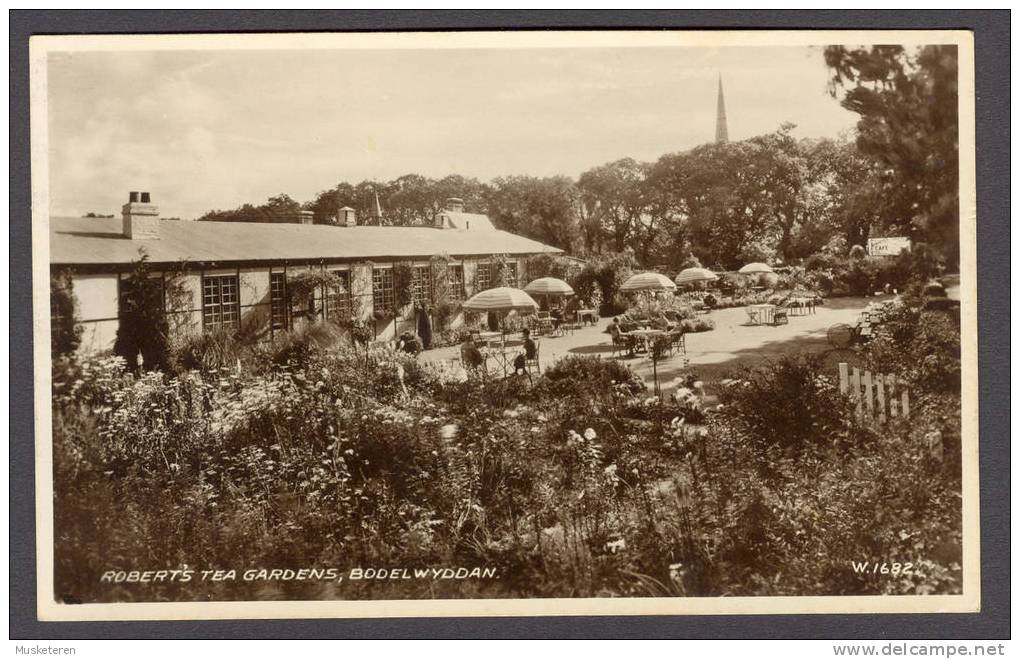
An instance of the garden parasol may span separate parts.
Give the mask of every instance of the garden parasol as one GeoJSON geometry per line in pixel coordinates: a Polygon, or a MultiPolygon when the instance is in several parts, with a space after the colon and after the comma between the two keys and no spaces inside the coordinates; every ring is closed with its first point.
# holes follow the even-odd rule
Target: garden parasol
{"type": "Polygon", "coordinates": [[[674,291],[677,287],[669,278],[661,274],[653,272],[644,272],[632,276],[625,281],[619,290],[625,293],[629,293],[643,291],[674,291]]]}
{"type": "MultiPolygon", "coordinates": [[[[654,272],[645,272],[631,276],[620,288],[620,292],[629,292],[650,291],[654,292],[666,290],[671,291],[676,291],[676,286],[667,276],[654,272]]],[[[652,361],[653,373],[653,377],[657,394],[661,394],[658,381],[657,372],[657,356],[654,348],[650,351],[652,361]]]]}
{"type": "Polygon", "coordinates": [[[552,277],[542,277],[531,282],[526,286],[524,291],[532,295],[539,295],[550,296],[561,295],[568,296],[574,294],[574,290],[563,280],[552,277]]]}
{"type": "Polygon", "coordinates": [[[687,268],[679,273],[675,280],[676,284],[680,285],[705,281],[714,281],[718,279],[718,276],[710,270],[703,268],[687,268]]]}
{"type": "Polygon", "coordinates": [[[564,297],[574,295],[574,290],[564,281],[560,279],[552,277],[542,277],[531,282],[525,286],[524,290],[531,295],[536,296],[542,295],[548,301],[548,297],[555,297],[560,296],[564,297]]]}
{"type": "Polygon", "coordinates": [[[767,264],[759,262],[753,262],[741,267],[737,273],[746,275],[766,273],[774,273],[773,269],[767,264]]]}
{"type": "Polygon", "coordinates": [[[483,291],[474,295],[462,305],[464,309],[480,312],[497,311],[525,310],[534,311],[539,306],[530,295],[523,290],[511,287],[498,287],[483,291]]]}
{"type": "MultiPolygon", "coordinates": [[[[537,311],[538,305],[530,295],[523,290],[511,287],[498,287],[483,291],[474,295],[461,306],[465,309],[478,312],[500,312],[504,314],[514,310],[523,311],[537,311]]],[[[500,325],[504,325],[501,320],[500,325]]]]}

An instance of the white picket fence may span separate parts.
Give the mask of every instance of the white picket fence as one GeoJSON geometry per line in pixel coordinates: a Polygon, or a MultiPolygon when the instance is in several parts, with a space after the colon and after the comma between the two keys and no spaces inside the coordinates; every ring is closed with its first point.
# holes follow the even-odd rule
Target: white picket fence
{"type": "Polygon", "coordinates": [[[839,363],[839,384],[841,393],[850,395],[855,402],[856,413],[860,416],[865,416],[883,423],[890,419],[898,417],[908,418],[910,413],[909,391],[905,381],[899,380],[892,374],[873,374],[869,371],[862,371],[856,367],[850,368],[847,363],[839,363]]]}

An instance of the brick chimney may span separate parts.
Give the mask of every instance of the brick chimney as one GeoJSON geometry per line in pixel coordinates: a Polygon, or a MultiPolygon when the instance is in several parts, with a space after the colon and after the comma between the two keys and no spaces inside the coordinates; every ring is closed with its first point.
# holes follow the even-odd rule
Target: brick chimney
{"type": "Polygon", "coordinates": [[[122,230],[125,237],[135,240],[144,239],[160,239],[159,212],[158,207],[151,203],[149,192],[133,192],[129,193],[129,202],[122,207],[122,230]]]}

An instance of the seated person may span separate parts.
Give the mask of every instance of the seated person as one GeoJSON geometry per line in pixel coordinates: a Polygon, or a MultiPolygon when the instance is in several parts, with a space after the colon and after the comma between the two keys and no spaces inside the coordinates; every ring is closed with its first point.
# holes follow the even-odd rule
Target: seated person
{"type": "Polygon", "coordinates": [[[469,334],[461,346],[461,357],[465,368],[469,370],[476,370],[484,364],[484,357],[481,353],[472,337],[469,334]]]}
{"type": "Polygon", "coordinates": [[[660,314],[651,318],[649,323],[653,328],[661,330],[670,330],[671,324],[665,316],[660,314]]]}
{"type": "Polygon", "coordinates": [[[525,328],[522,332],[524,352],[516,356],[514,362],[514,374],[527,373],[526,365],[527,361],[535,359],[537,354],[537,345],[534,340],[530,337],[530,330],[525,328]]]}
{"type": "Polygon", "coordinates": [[[405,332],[400,335],[397,344],[397,349],[413,355],[419,354],[422,350],[422,345],[420,339],[415,335],[410,332],[405,332]]]}
{"type": "Polygon", "coordinates": [[[564,315],[562,309],[558,308],[553,308],[550,312],[550,316],[555,330],[558,330],[560,325],[563,321],[564,315]]]}

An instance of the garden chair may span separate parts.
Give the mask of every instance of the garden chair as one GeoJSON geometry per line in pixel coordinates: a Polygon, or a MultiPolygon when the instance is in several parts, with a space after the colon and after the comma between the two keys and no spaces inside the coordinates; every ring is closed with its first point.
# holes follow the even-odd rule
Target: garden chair
{"type": "Polygon", "coordinates": [[[526,358],[525,361],[525,370],[528,372],[530,380],[530,370],[533,365],[535,369],[535,373],[541,374],[540,363],[540,355],[541,341],[535,341],[535,352],[534,357],[530,359],[526,358]]]}
{"type": "Polygon", "coordinates": [[[772,320],[772,325],[777,326],[783,324],[788,324],[788,307],[785,305],[780,305],[774,310],[772,320]]]}
{"type": "Polygon", "coordinates": [[[686,356],[685,332],[683,328],[678,326],[667,334],[669,338],[673,349],[682,351],[686,356]]]}

